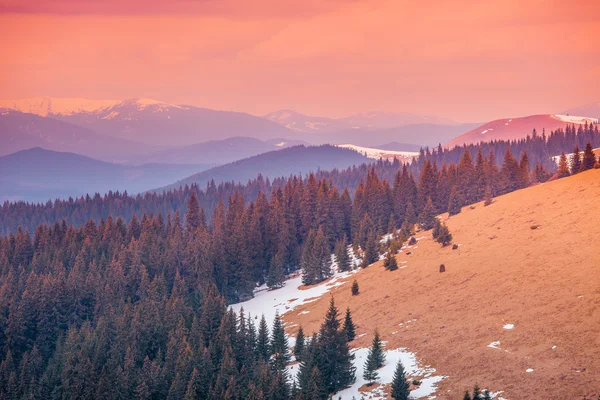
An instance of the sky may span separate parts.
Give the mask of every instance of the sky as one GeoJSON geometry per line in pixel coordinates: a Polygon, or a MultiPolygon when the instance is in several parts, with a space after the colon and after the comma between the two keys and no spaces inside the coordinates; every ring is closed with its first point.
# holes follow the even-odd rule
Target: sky
{"type": "Polygon", "coordinates": [[[596,0],[447,0],[297,0],[115,0],[93,1],[67,0],[0,0],[0,99],[15,99],[42,96],[100,99],[153,98],[172,103],[195,105],[214,109],[243,111],[258,115],[281,109],[290,109],[311,115],[338,117],[371,110],[406,112],[440,116],[464,122],[479,122],[497,118],[553,112],[600,100],[600,3],[596,0]]]}

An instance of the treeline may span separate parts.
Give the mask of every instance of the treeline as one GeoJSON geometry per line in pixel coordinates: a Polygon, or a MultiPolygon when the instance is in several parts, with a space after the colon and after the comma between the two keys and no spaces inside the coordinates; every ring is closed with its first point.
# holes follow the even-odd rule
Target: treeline
{"type": "MultiPolygon", "coordinates": [[[[282,398],[293,390],[279,362],[273,366],[277,351],[261,357],[254,348],[252,321],[225,312],[225,304],[250,298],[256,285],[266,281],[271,287],[279,287],[286,274],[302,266],[314,283],[326,278],[331,259],[323,256],[336,248],[339,259],[347,241],[364,248],[365,267],[379,256],[378,240],[381,234],[419,222],[432,225],[431,215],[442,211],[459,212],[462,205],[483,199],[486,195],[506,193],[549,177],[541,165],[533,169],[525,152],[518,161],[507,148],[499,168],[493,153],[485,156],[480,150],[473,161],[470,152],[464,152],[458,164],[441,165],[426,160],[417,179],[406,164],[396,171],[392,181],[380,177],[375,166],[368,168],[365,179],[359,180],[353,200],[347,188],[341,191],[327,179],[291,177],[280,187],[273,188],[269,196],[259,190],[254,201],[247,201],[240,192],[233,192],[226,203],[218,201],[209,221],[193,190],[189,195],[186,213],[142,214],[140,219],[134,215],[129,222],[111,216],[76,227],[64,221],[39,225],[32,234],[23,229],[0,238],[0,399],[43,398],[282,398]]],[[[308,382],[328,379],[317,346],[313,355],[308,382]]],[[[325,349],[343,349],[339,337],[331,328],[327,335],[338,345],[317,338],[314,345],[322,343],[325,349]]],[[[340,379],[324,386],[329,394],[336,385],[346,385],[349,378],[340,379]]]]}
{"type": "MultiPolygon", "coordinates": [[[[193,186],[187,186],[160,194],[152,192],[141,195],[131,196],[126,193],[112,192],[104,195],[96,194],[74,199],[49,201],[43,204],[30,204],[22,202],[6,202],[0,206],[0,234],[16,233],[19,226],[32,232],[42,223],[50,224],[65,219],[67,225],[82,226],[90,219],[97,221],[110,215],[114,218],[121,217],[127,224],[135,214],[140,218],[143,213],[166,216],[170,211],[173,215],[178,210],[183,216],[192,191],[196,194],[197,199],[207,215],[211,215],[221,199],[227,199],[235,193],[242,194],[246,202],[255,201],[259,193],[271,194],[275,188],[283,188],[288,181],[288,177],[281,177],[270,180],[260,176],[244,184],[227,182],[217,185],[211,181],[204,189],[193,186]]],[[[479,151],[486,156],[492,155],[499,169],[502,165],[504,156],[508,148],[519,161],[523,154],[527,152],[530,169],[540,166],[550,173],[556,171],[556,165],[550,156],[559,156],[562,152],[571,153],[576,145],[581,149],[589,142],[595,148],[600,146],[600,135],[596,124],[581,127],[567,126],[565,130],[560,129],[549,134],[538,134],[534,131],[530,137],[516,141],[495,141],[446,149],[440,147],[430,150],[425,148],[416,159],[406,167],[415,178],[420,175],[426,160],[440,168],[445,164],[458,164],[464,152],[468,151],[474,161],[479,151]]],[[[401,166],[399,162],[390,162],[378,161],[369,165],[365,164],[348,168],[344,170],[320,171],[315,172],[314,176],[317,181],[325,179],[337,188],[347,188],[351,196],[370,170],[374,168],[379,178],[393,182],[395,175],[401,166]]],[[[306,175],[302,181],[308,180],[306,175]]]]}

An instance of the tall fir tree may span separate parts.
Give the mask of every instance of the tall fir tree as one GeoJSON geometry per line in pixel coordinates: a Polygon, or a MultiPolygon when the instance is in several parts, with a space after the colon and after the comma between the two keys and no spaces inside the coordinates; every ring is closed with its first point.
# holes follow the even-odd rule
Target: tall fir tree
{"type": "Polygon", "coordinates": [[[391,387],[391,397],[395,400],[408,400],[410,393],[410,385],[406,377],[405,371],[401,361],[399,360],[396,366],[391,387]]]}
{"type": "Polygon", "coordinates": [[[587,143],[584,150],[582,162],[580,167],[580,171],[584,171],[586,170],[593,169],[595,165],[595,155],[592,147],[591,142],[587,142],[587,143]]]}
{"type": "Polygon", "coordinates": [[[270,359],[271,354],[269,336],[269,330],[264,314],[263,314],[260,321],[258,331],[256,347],[256,350],[258,358],[267,361],[270,359]]]}
{"type": "Polygon", "coordinates": [[[571,156],[570,165],[571,174],[576,174],[580,172],[582,162],[581,159],[580,150],[578,145],[575,145],[573,152],[571,156]]]}
{"type": "Polygon", "coordinates": [[[436,210],[433,204],[431,197],[428,197],[424,208],[419,217],[419,221],[421,225],[424,230],[428,230],[433,228],[435,221],[436,214],[436,210]]]}
{"type": "Polygon", "coordinates": [[[570,172],[568,163],[567,158],[564,152],[562,152],[559,159],[558,172],[558,178],[562,178],[570,176],[570,172]]]}
{"type": "Polygon", "coordinates": [[[271,358],[271,363],[275,371],[281,374],[285,374],[286,365],[291,361],[287,336],[283,327],[280,315],[276,313],[273,325],[272,336],[270,348],[271,358]]]}
{"type": "Polygon", "coordinates": [[[294,355],[296,360],[300,362],[302,361],[304,355],[305,349],[305,339],[303,330],[302,326],[300,326],[296,337],[296,340],[294,348],[294,355]]]}
{"type": "Polygon", "coordinates": [[[356,328],[354,323],[352,319],[350,308],[348,307],[346,310],[343,326],[343,330],[345,334],[347,341],[349,342],[354,340],[356,336],[355,330],[356,328]]]}
{"type": "Polygon", "coordinates": [[[338,266],[339,271],[349,271],[351,268],[351,262],[349,252],[348,254],[347,240],[344,234],[341,239],[336,242],[335,249],[335,259],[338,266]]]}
{"type": "Polygon", "coordinates": [[[369,235],[364,252],[362,267],[365,268],[375,262],[379,260],[379,242],[376,234],[373,230],[369,235]]]}

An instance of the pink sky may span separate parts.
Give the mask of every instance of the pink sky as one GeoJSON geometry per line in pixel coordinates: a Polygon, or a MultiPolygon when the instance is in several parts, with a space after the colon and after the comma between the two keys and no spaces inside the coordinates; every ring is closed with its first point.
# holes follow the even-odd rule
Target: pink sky
{"type": "Polygon", "coordinates": [[[447,117],[462,121],[481,121],[502,117],[558,111],[600,99],[600,6],[598,1],[504,0],[493,1],[311,0],[295,3],[278,0],[207,0],[143,1],[109,0],[102,2],[0,0],[0,76],[1,98],[10,99],[40,96],[110,99],[149,97],[173,103],[184,103],[217,109],[244,111],[258,115],[285,108],[313,115],[340,116],[367,110],[402,111],[447,117]]]}

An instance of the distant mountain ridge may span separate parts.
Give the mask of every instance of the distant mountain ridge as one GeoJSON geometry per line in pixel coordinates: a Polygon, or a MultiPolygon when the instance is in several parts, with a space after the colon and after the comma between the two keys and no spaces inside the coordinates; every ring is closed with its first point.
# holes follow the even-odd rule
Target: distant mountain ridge
{"type": "Polygon", "coordinates": [[[138,193],[173,181],[210,167],[206,165],[148,164],[137,166],[127,166],[109,163],[73,153],[52,151],[36,147],[0,157],[0,202],[7,200],[16,201],[44,202],[51,199],[74,197],[87,194],[91,196],[97,192],[103,194],[109,191],[127,191],[131,193],[138,193]]]}
{"type": "Polygon", "coordinates": [[[567,124],[583,125],[591,122],[596,123],[599,121],[595,118],[572,116],[561,114],[541,114],[521,117],[498,119],[479,126],[449,141],[446,146],[450,148],[461,145],[498,140],[513,140],[522,139],[531,134],[534,128],[540,136],[544,129],[548,132],[561,128],[564,129],[567,124]]]}
{"type": "Polygon", "coordinates": [[[294,174],[306,174],[312,171],[340,169],[373,161],[355,151],[328,145],[320,146],[296,146],[281,150],[268,152],[207,170],[193,175],[167,186],[155,189],[155,191],[161,191],[178,188],[185,185],[197,184],[202,188],[212,181],[218,184],[222,182],[238,182],[245,183],[249,180],[256,178],[259,174],[266,178],[284,177],[294,174]]]}

